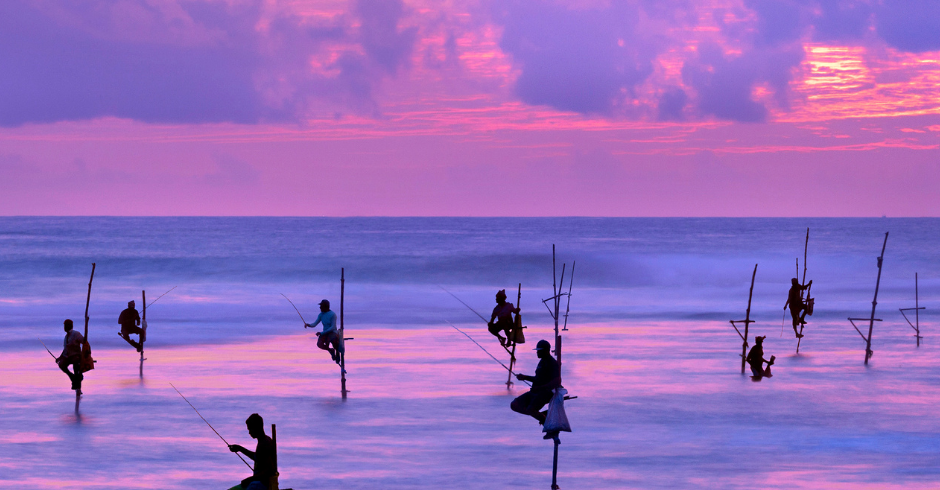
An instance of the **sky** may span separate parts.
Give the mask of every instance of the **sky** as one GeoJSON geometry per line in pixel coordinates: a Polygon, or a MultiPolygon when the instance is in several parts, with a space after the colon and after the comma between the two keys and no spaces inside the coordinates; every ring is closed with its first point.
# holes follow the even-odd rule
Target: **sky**
{"type": "Polygon", "coordinates": [[[940,3],[933,0],[405,0],[76,0],[6,0],[0,3],[0,215],[538,216],[939,216],[940,210],[940,3]]]}

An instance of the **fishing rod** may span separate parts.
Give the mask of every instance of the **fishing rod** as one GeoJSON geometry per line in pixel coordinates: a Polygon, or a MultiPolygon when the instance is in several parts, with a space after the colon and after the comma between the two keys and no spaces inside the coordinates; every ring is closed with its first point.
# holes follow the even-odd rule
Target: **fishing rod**
{"type": "Polygon", "coordinates": [[[280,293],[294,308],[296,312],[297,312],[301,319],[304,323],[306,329],[307,322],[304,319],[300,311],[288,297],[282,293],[280,293]]]}
{"type": "Polygon", "coordinates": [[[469,309],[474,313],[482,320],[489,325],[489,321],[470,306],[455,295],[446,289],[441,286],[437,286],[446,292],[453,297],[458,301],[469,309]]]}
{"type": "Polygon", "coordinates": [[[53,359],[58,360],[55,355],[51,352],[41,339],[38,339],[42,344],[47,351],[53,358],[53,359]]]}
{"type": "MultiPolygon", "coordinates": [[[[231,446],[218,431],[217,432],[214,428],[189,401],[172,383],[169,383],[174,389],[193,409],[199,416],[216,434],[227,446],[231,446]]],[[[250,464],[245,461],[239,453],[235,453],[239,458],[241,460],[253,471],[254,471],[250,464]]]]}
{"type": "Polygon", "coordinates": [[[178,287],[179,286],[174,286],[174,287],[164,293],[158,297],[150,303],[145,305],[146,306],[151,306],[155,303],[161,298],[170,292],[178,287]]]}
{"type": "MultiPolygon", "coordinates": [[[[511,373],[511,374],[516,375],[512,370],[490,353],[480,344],[466,333],[457,327],[452,324],[451,322],[447,321],[453,328],[465,336],[484,351],[488,355],[511,373]]],[[[527,384],[531,386],[530,382],[522,380],[527,384]]]]}

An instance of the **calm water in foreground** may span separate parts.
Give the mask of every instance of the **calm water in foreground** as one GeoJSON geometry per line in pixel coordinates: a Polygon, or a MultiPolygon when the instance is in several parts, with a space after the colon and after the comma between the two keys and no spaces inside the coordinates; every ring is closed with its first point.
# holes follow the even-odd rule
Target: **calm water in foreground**
{"type": "Polygon", "coordinates": [[[540,300],[551,296],[551,245],[557,243],[559,264],[577,261],[569,329],[564,338],[564,385],[576,398],[565,405],[574,431],[561,436],[559,482],[562,488],[937,488],[940,484],[940,333],[937,316],[940,287],[940,219],[378,219],[176,218],[0,218],[0,488],[229,488],[248,471],[168,384],[175,384],[229,442],[253,447],[243,421],[253,411],[277,425],[282,489],[549,488],[553,450],[535,422],[508,409],[521,387],[505,388],[506,371],[448,324],[456,323],[501,359],[505,355],[476,316],[438,287],[445,287],[485,315],[492,308],[495,291],[523,285],[522,305],[529,341],[520,352],[520,371],[532,374],[535,340],[552,336],[551,320],[540,300]],[[90,262],[97,262],[88,331],[98,364],[85,378],[85,395],[77,412],[72,391],[37,339],[59,352],[64,318],[82,319],[90,262]],[[322,297],[338,306],[340,266],[346,268],[346,320],[349,399],[340,399],[338,371],[280,293],[290,296],[310,321],[322,297]],[[817,304],[798,357],[789,325],[781,331],[782,308],[797,255],[802,259],[805,228],[810,226],[809,271],[817,304]],[[773,378],[756,383],[740,374],[740,341],[727,320],[743,318],[753,264],[759,263],[752,310],[755,334],[768,336],[764,351],[778,356],[773,378]],[[142,377],[136,352],[116,336],[118,312],[146,288],[148,301],[174,286],[178,287],[148,309],[149,337],[142,377]],[[875,262],[889,230],[871,365],[863,366],[864,343],[845,318],[869,314],[877,270],[875,262]],[[919,349],[898,309],[914,306],[914,273],[919,273],[924,343],[919,349]]]}

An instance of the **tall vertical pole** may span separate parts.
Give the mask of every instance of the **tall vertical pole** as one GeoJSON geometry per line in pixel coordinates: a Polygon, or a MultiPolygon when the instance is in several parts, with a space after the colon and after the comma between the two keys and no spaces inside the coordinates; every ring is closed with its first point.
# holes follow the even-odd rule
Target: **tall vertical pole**
{"type": "Polygon", "coordinates": [[[96,266],[96,263],[92,263],[92,269],[91,274],[88,285],[88,290],[86,300],[86,304],[84,320],[85,320],[84,331],[84,336],[87,342],[88,335],[89,319],[90,321],[89,314],[90,297],[92,286],[92,284],[96,266]]]}
{"type": "Polygon", "coordinates": [[[146,316],[146,310],[147,306],[145,290],[142,290],[142,305],[143,303],[142,312],[143,317],[142,320],[142,331],[139,335],[139,341],[141,348],[140,353],[139,376],[142,380],[143,375],[144,349],[144,344],[146,337],[146,329],[147,325],[146,316]]]}
{"type": "Polygon", "coordinates": [[[882,271],[883,259],[889,232],[886,232],[881,254],[877,259],[878,273],[876,283],[876,287],[872,303],[872,309],[869,324],[869,331],[866,344],[866,348],[865,365],[867,365],[870,358],[873,353],[871,349],[871,345],[873,326],[875,319],[875,314],[877,302],[877,298],[880,285],[880,279],[882,271]]]}
{"type": "Polygon", "coordinates": [[[553,468],[552,483],[551,489],[554,490],[561,488],[557,484],[557,476],[558,454],[558,447],[559,445],[557,441],[554,444],[553,468]]]}
{"type": "Polygon", "coordinates": [[[340,355],[341,379],[341,385],[342,399],[347,399],[345,360],[345,350],[344,327],[344,289],[345,285],[344,268],[341,268],[341,287],[340,310],[340,321],[339,334],[341,350],[340,355]]]}
{"type": "Polygon", "coordinates": [[[915,315],[916,323],[915,321],[916,329],[917,347],[919,347],[921,338],[919,330],[919,303],[918,280],[918,273],[915,273],[915,315]]]}
{"type": "Polygon", "coordinates": [[[745,370],[748,342],[747,343],[750,320],[750,315],[753,291],[758,264],[756,264],[752,275],[752,279],[749,294],[748,306],[746,312],[746,316],[744,330],[745,328],[742,350],[742,354],[741,373],[744,374],[745,370]]]}
{"type": "MultiPolygon", "coordinates": [[[[806,284],[807,264],[808,243],[809,235],[809,228],[807,228],[805,245],[804,246],[804,265],[801,286],[806,284]]],[[[799,354],[802,337],[798,337],[798,344],[796,349],[796,353],[799,354]]],[[[800,329],[800,333],[802,336],[803,329],[803,325],[801,322],[800,329]]],[[[802,289],[800,292],[801,300],[804,298],[802,289]]],[[[801,319],[805,317],[805,315],[801,315],[801,319]]],[[[797,273],[799,270],[797,267],[797,273]]],[[[807,292],[807,298],[809,295],[807,292]]]]}
{"type": "MultiPolygon", "coordinates": [[[[519,314],[518,312],[516,318],[518,320],[514,326],[512,332],[513,337],[512,342],[512,348],[510,354],[511,355],[508,376],[506,384],[508,389],[513,385],[512,378],[513,369],[515,360],[516,342],[516,337],[519,333],[515,329],[522,329],[521,318],[520,320],[521,310],[519,314]]],[[[521,283],[519,283],[518,287],[516,308],[521,308],[521,283]]]]}

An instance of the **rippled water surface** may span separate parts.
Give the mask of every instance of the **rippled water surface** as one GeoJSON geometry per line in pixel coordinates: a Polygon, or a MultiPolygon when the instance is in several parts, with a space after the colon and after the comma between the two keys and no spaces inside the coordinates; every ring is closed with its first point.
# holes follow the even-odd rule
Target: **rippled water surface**
{"type": "Polygon", "coordinates": [[[509,411],[508,404],[523,388],[506,389],[506,371],[449,325],[456,324],[501,359],[507,357],[476,316],[441,289],[442,285],[486,316],[496,289],[522,287],[522,304],[529,342],[519,352],[521,372],[533,373],[535,340],[552,336],[551,320],[540,300],[551,296],[551,245],[558,245],[558,264],[577,262],[568,331],[564,333],[564,386],[578,398],[565,404],[574,432],[561,435],[559,479],[562,488],[931,488],[940,487],[940,363],[936,328],[940,274],[940,220],[906,219],[284,219],[268,218],[0,218],[0,488],[229,488],[248,471],[168,384],[177,386],[229,442],[252,447],[243,420],[254,411],[277,426],[282,488],[549,488],[553,450],[533,420],[509,411]],[[80,406],[38,339],[59,350],[62,318],[82,319],[90,262],[96,262],[89,337],[99,364],[87,376],[80,406]],[[322,297],[338,306],[340,266],[346,268],[348,400],[340,399],[338,371],[280,293],[289,295],[310,321],[322,297]],[[790,326],[781,327],[786,290],[810,226],[809,270],[817,303],[798,356],[790,326]],[[756,383],[740,373],[741,342],[727,320],[743,318],[753,264],[759,263],[753,302],[751,335],[766,335],[765,353],[778,356],[773,377],[756,383]],[[149,337],[142,377],[137,353],[116,336],[118,312],[144,288],[150,301],[174,286],[179,286],[148,309],[149,337]],[[874,261],[889,230],[871,365],[863,366],[864,343],[845,318],[869,314],[877,269],[874,261]],[[920,349],[897,309],[914,306],[914,273],[918,273],[924,342],[920,349]]]}

